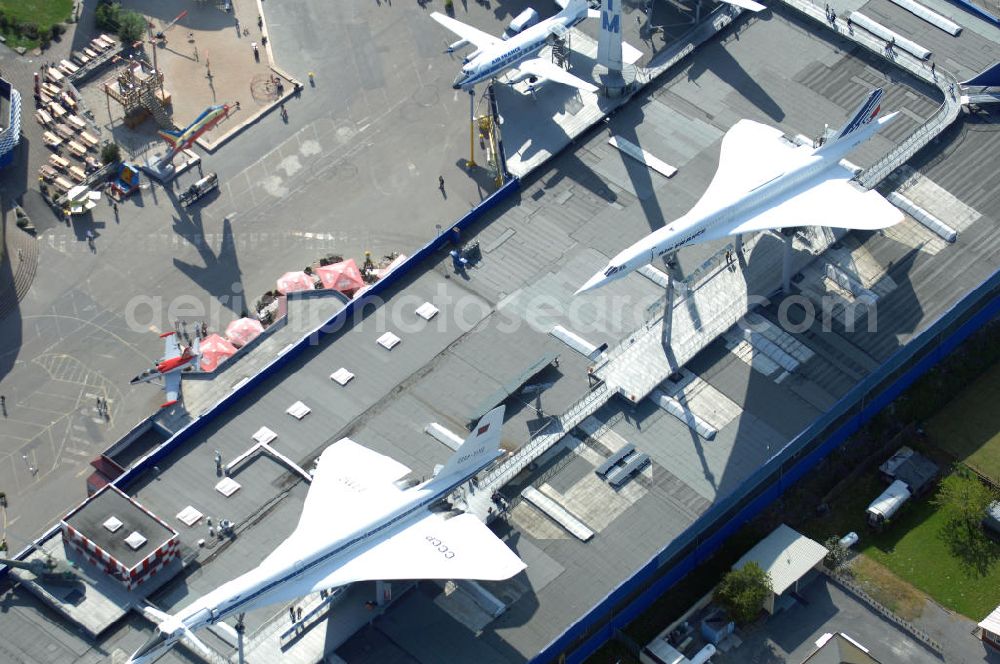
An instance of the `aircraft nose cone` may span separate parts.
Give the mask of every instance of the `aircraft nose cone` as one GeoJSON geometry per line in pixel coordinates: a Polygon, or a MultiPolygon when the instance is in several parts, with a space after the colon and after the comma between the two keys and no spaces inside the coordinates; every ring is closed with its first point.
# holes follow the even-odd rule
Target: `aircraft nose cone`
{"type": "Polygon", "coordinates": [[[603,272],[598,272],[593,276],[574,293],[574,295],[580,295],[580,294],[594,289],[600,286],[606,281],[603,272]]]}

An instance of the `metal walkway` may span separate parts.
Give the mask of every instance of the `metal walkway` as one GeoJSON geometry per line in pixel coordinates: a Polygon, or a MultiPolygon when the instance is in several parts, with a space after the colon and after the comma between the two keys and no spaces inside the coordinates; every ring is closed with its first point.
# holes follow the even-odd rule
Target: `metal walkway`
{"type": "Polygon", "coordinates": [[[614,392],[604,383],[600,383],[560,417],[554,419],[538,434],[533,437],[523,446],[504,460],[485,471],[478,479],[478,488],[468,493],[464,499],[468,511],[474,513],[485,521],[491,517],[492,495],[559,441],[571,430],[609,401],[614,392]]]}
{"type": "Polygon", "coordinates": [[[785,4],[842,36],[856,43],[875,54],[884,58],[896,66],[937,87],[942,91],[944,98],[943,104],[934,115],[903,142],[858,176],[857,181],[867,189],[874,188],[893,171],[902,165],[957,119],[963,103],[957,94],[960,89],[959,83],[953,75],[939,68],[932,69],[929,64],[900,49],[896,49],[890,53],[886,51],[886,42],[861,29],[849,29],[846,22],[839,17],[832,23],[828,20],[824,8],[807,0],[783,0],[785,4]]]}

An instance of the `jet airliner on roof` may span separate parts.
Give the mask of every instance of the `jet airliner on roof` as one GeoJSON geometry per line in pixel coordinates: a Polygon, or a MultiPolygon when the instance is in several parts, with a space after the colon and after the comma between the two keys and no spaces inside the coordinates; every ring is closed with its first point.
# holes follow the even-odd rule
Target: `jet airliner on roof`
{"type": "Polygon", "coordinates": [[[718,170],[702,197],[687,214],[648,235],[612,258],[607,265],[578,289],[577,294],[597,288],[618,279],[659,258],[669,258],[681,248],[699,243],[753,232],[810,225],[869,230],[886,228],[903,220],[903,214],[876,191],[866,191],[851,183],[854,173],[839,164],[840,160],[896,117],[898,111],[879,118],[883,89],[873,90],[835,137],[819,147],[794,146],[783,138],[781,130],[746,119],[740,120],[723,137],[718,170]]]}
{"type": "Polygon", "coordinates": [[[508,69],[516,68],[520,73],[515,75],[511,82],[518,82],[530,77],[539,77],[593,92],[597,90],[596,86],[570,73],[548,60],[537,57],[541,49],[589,16],[598,16],[598,12],[589,9],[586,0],[570,0],[561,12],[526,29],[506,40],[492,35],[435,11],[430,17],[462,38],[448,47],[447,53],[471,44],[477,49],[465,58],[465,63],[453,85],[454,89],[470,90],[479,82],[492,79],[508,69]]]}
{"type": "Polygon", "coordinates": [[[251,609],[291,601],[315,592],[367,580],[450,579],[502,580],[512,577],[527,566],[473,514],[452,515],[432,508],[501,455],[499,445],[504,409],[502,405],[486,414],[450,459],[432,479],[404,489],[397,482],[412,471],[396,461],[344,438],[328,447],[320,456],[298,525],[289,537],[255,568],[209,592],[172,616],[147,608],[147,613],[160,621],[152,638],[130,658],[129,664],[146,664],[155,660],[182,637],[204,651],[208,649],[192,632],[251,609]]]}

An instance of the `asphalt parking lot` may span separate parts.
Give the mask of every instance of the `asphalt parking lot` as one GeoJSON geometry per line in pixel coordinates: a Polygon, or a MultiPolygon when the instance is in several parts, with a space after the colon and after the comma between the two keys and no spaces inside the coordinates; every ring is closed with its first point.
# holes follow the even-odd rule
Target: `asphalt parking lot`
{"type": "MultiPolygon", "coordinates": [[[[801,662],[816,649],[815,643],[823,634],[843,632],[868,649],[878,661],[886,663],[931,664],[942,659],[916,638],[880,615],[852,594],[823,575],[817,575],[813,581],[798,591],[804,602],[798,602],[765,622],[737,632],[743,642],[738,648],[713,656],[712,661],[718,664],[775,664],[786,662],[801,662]]],[[[945,612],[932,605],[924,613],[926,620],[919,627],[930,632],[943,649],[943,661],[957,663],[1000,662],[1000,657],[969,633],[975,626],[971,621],[945,612]]]]}

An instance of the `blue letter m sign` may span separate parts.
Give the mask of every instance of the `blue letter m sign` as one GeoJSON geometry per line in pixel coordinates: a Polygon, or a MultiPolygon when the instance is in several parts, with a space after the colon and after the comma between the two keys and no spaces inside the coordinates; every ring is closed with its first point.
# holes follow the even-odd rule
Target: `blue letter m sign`
{"type": "Polygon", "coordinates": [[[612,19],[607,12],[602,12],[602,30],[614,33],[620,33],[620,15],[615,15],[612,19]]]}

